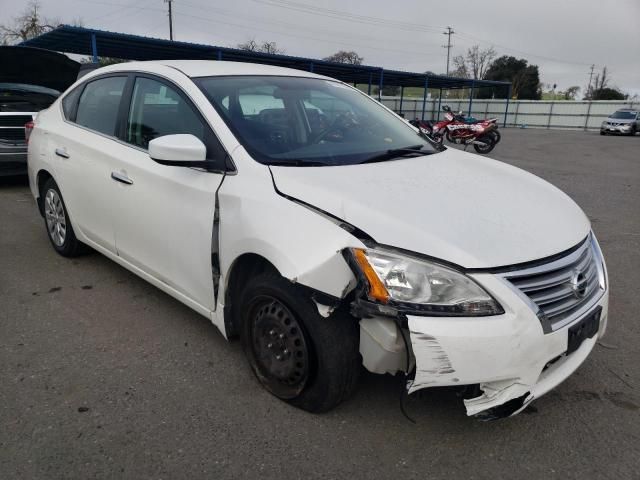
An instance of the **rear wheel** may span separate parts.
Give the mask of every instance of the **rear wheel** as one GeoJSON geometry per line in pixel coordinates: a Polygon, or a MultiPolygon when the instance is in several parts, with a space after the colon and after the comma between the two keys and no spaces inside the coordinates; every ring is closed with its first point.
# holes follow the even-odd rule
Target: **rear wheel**
{"type": "Polygon", "coordinates": [[[494,142],[495,144],[499,143],[501,139],[501,135],[499,131],[497,130],[492,130],[492,131],[488,133],[494,138],[494,142]]]}
{"type": "Polygon", "coordinates": [[[55,181],[50,177],[45,183],[42,188],[41,194],[43,203],[44,219],[48,237],[54,249],[61,255],[67,257],[72,257],[77,256],[85,252],[87,247],[76,238],[62,195],[55,181]]]}
{"type": "Polygon", "coordinates": [[[484,144],[482,145],[474,143],[473,145],[476,152],[482,154],[486,154],[492,151],[495,146],[495,141],[491,135],[482,135],[476,139],[477,142],[481,142],[484,144]]]}
{"type": "Polygon", "coordinates": [[[314,303],[305,293],[275,272],[268,272],[257,275],[249,281],[241,297],[242,318],[241,339],[251,367],[261,384],[273,395],[299,408],[313,412],[327,411],[348,397],[355,388],[360,368],[358,335],[359,331],[357,322],[347,314],[335,312],[327,318],[320,316],[314,303]]]}

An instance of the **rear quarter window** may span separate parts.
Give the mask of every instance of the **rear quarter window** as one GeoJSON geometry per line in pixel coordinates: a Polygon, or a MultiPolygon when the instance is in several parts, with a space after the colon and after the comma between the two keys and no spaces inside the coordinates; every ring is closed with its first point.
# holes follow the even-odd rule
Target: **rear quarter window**
{"type": "Polygon", "coordinates": [[[67,120],[75,121],[75,116],[77,104],[84,85],[80,85],[64,96],[62,100],[62,108],[64,116],[67,120]]]}

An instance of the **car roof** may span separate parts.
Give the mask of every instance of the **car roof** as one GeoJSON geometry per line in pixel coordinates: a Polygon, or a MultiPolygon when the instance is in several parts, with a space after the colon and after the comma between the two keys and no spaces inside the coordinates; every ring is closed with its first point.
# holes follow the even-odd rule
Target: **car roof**
{"type": "Polygon", "coordinates": [[[162,67],[168,67],[176,69],[190,77],[250,75],[289,76],[336,80],[302,70],[252,63],[209,60],[155,60],[153,61],[141,61],[121,63],[98,69],[98,72],[109,72],[135,70],[153,72],[162,67]]]}

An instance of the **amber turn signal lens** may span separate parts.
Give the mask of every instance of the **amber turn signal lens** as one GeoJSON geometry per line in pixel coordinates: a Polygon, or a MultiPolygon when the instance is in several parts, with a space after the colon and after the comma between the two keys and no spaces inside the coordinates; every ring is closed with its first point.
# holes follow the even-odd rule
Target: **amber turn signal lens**
{"type": "Polygon", "coordinates": [[[365,254],[363,249],[353,249],[355,258],[359,266],[368,282],[369,286],[368,296],[373,299],[385,304],[389,302],[389,293],[369,262],[365,254]]]}

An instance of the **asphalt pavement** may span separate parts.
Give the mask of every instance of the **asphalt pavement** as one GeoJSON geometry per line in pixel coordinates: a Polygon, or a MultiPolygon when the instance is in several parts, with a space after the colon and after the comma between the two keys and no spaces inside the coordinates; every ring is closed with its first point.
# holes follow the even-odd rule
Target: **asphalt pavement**
{"type": "Polygon", "coordinates": [[[55,254],[24,179],[0,180],[0,479],[180,478],[288,478],[551,479],[640,479],[640,137],[601,137],[596,133],[506,129],[492,156],[535,173],[563,189],[582,206],[590,218],[607,260],[611,287],[608,334],[574,375],[518,417],[485,423],[466,417],[461,400],[452,389],[425,390],[409,398],[406,408],[417,424],[407,421],[399,409],[400,378],[365,374],[354,397],[328,414],[314,415],[295,409],[269,395],[253,378],[238,341],[229,342],[204,318],[96,252],[73,260],[55,254]]]}

